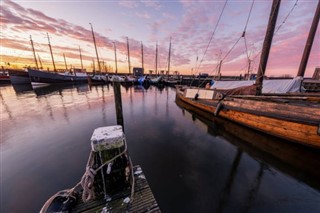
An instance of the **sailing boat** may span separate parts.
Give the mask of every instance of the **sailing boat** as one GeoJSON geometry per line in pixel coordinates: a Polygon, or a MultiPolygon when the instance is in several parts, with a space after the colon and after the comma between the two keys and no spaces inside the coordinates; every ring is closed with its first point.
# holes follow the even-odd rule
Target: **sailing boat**
{"type": "MultiPolygon", "coordinates": [[[[184,102],[190,110],[199,113],[207,112],[219,117],[221,117],[254,129],[289,141],[319,149],[320,147],[320,112],[319,108],[320,98],[320,94],[309,94],[305,93],[293,94],[266,94],[262,95],[263,81],[263,77],[266,66],[280,4],[280,0],[274,0],[272,7],[260,62],[258,77],[255,85],[240,87],[232,89],[224,90],[177,87],[176,100],[184,102]]],[[[319,2],[314,20],[320,17],[320,2],[319,2]]],[[[318,23],[314,21],[312,27],[318,23]]]]}
{"type": "MultiPolygon", "coordinates": [[[[29,74],[26,69],[24,70],[13,69],[9,69],[7,70],[10,78],[11,83],[14,85],[26,84],[30,84],[31,86],[31,80],[30,82],[29,74]]],[[[33,43],[32,37],[30,34],[30,40],[33,53],[35,65],[36,65],[36,69],[39,69],[38,64],[36,57],[35,51],[33,43]]]]}
{"type": "MultiPolygon", "coordinates": [[[[94,44],[96,55],[99,71],[99,73],[98,73],[95,71],[94,72],[94,74],[93,75],[89,77],[89,84],[103,84],[108,83],[108,79],[107,75],[104,75],[100,72],[102,71],[100,62],[97,49],[95,37],[92,25],[93,24],[89,23],[91,27],[91,30],[94,44]]],[[[95,69],[95,66],[93,69],[95,70],[95,69]]]]}
{"type": "Polygon", "coordinates": [[[28,68],[29,77],[33,86],[50,84],[63,83],[86,83],[87,81],[87,74],[85,73],[79,73],[66,71],[65,73],[59,73],[56,68],[53,55],[49,37],[48,33],[47,33],[49,49],[50,49],[51,56],[54,69],[54,72],[44,71],[37,69],[32,68],[28,68]]]}

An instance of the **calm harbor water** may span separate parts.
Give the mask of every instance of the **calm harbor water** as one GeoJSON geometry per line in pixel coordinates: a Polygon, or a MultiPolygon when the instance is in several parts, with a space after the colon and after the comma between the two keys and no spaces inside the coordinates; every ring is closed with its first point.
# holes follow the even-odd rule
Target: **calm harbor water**
{"type": "MultiPolygon", "coordinates": [[[[125,131],[130,155],[134,164],[141,165],[162,212],[319,212],[320,208],[320,163],[319,152],[301,148],[255,132],[223,120],[210,121],[184,110],[179,103],[175,103],[175,88],[135,87],[121,88],[122,94],[125,131]],[[262,147],[255,147],[258,142],[262,147]]],[[[94,129],[98,127],[116,124],[115,110],[112,86],[97,86],[89,88],[88,85],[40,88],[35,90],[31,88],[14,88],[10,85],[0,87],[1,156],[1,212],[38,212],[46,200],[57,191],[73,187],[80,179],[84,172],[90,149],[90,139],[94,129]]]]}

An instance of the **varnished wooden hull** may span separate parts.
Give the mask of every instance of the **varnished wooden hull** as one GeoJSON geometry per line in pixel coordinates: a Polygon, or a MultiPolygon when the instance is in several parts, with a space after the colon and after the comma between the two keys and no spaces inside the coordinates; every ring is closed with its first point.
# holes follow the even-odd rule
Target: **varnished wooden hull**
{"type": "Polygon", "coordinates": [[[292,104],[285,101],[283,97],[276,102],[236,97],[229,97],[224,99],[220,104],[221,110],[217,110],[219,100],[196,100],[185,97],[182,90],[177,89],[177,99],[193,106],[201,111],[205,111],[227,119],[274,136],[305,145],[317,148],[320,148],[320,131],[319,127],[320,119],[320,103],[316,100],[312,102],[304,102],[292,104]]]}

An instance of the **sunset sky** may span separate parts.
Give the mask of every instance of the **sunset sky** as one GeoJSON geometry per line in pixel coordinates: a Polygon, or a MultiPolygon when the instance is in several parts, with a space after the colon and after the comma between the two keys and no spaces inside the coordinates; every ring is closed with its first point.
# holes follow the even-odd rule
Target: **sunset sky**
{"type": "MultiPolygon", "coordinates": [[[[195,74],[201,73],[215,74],[218,62],[224,58],[221,71],[223,75],[237,75],[244,74],[248,68],[248,62],[247,55],[253,62],[253,70],[255,74],[260,58],[260,53],[272,4],[271,0],[255,0],[246,30],[246,38],[241,38],[252,4],[252,0],[228,0],[218,26],[216,26],[220,15],[225,4],[225,0],[190,0],[140,1],[78,0],[32,1],[28,0],[20,1],[1,0],[1,66],[12,67],[35,66],[30,41],[31,34],[37,56],[41,59],[44,69],[52,68],[51,58],[48,44],[47,33],[49,34],[55,61],[58,68],[65,68],[63,54],[65,54],[68,66],[80,67],[79,46],[81,49],[84,66],[88,71],[92,71],[92,60],[97,61],[89,22],[92,23],[97,43],[99,57],[110,69],[115,70],[115,65],[113,41],[117,46],[118,68],[119,72],[128,72],[127,58],[127,36],[129,40],[131,67],[141,67],[141,41],[144,47],[144,65],[146,71],[155,69],[156,42],[159,48],[158,65],[158,70],[167,70],[170,37],[172,38],[171,71],[177,70],[182,74],[195,74]],[[230,54],[225,57],[228,52],[239,38],[240,40],[230,54]],[[209,45],[208,45],[215,28],[216,30],[209,45]]],[[[266,72],[267,76],[281,76],[286,74],[296,76],[318,0],[282,0],[276,29],[281,25],[274,37],[266,72]],[[291,10],[289,17],[285,20],[291,10]]],[[[305,76],[311,77],[316,66],[320,66],[320,31],[319,26],[309,60],[305,76]]]]}

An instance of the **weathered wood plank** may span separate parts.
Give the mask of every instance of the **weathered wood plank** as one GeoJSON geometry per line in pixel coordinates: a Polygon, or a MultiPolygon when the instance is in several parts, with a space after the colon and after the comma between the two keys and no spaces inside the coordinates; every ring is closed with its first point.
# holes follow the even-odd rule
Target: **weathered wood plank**
{"type": "Polygon", "coordinates": [[[221,116],[231,120],[237,121],[237,122],[242,124],[273,135],[278,137],[285,138],[295,141],[298,141],[305,144],[310,146],[319,147],[320,141],[320,137],[317,133],[317,127],[305,124],[301,124],[267,117],[263,116],[259,116],[253,115],[249,113],[230,111],[223,112],[223,110],[220,114],[221,116]]]}
{"type": "Polygon", "coordinates": [[[226,100],[223,102],[225,107],[231,107],[240,111],[249,111],[252,113],[271,116],[272,117],[278,117],[287,120],[291,119],[296,120],[308,122],[313,121],[318,123],[320,119],[320,107],[304,107],[292,105],[284,103],[276,103],[261,101],[250,100],[238,99],[232,99],[230,100],[226,100]]]}
{"type": "MultiPolygon", "coordinates": [[[[80,197],[78,198],[79,202],[76,205],[72,210],[72,212],[82,212],[84,213],[101,212],[103,208],[107,206],[107,209],[113,212],[135,212],[139,213],[148,212],[161,212],[159,207],[154,197],[146,179],[142,171],[134,174],[135,180],[135,192],[133,198],[133,202],[130,204],[125,203],[124,200],[125,198],[129,198],[131,194],[131,189],[129,188],[121,192],[111,196],[111,200],[107,202],[102,198],[98,198],[95,200],[84,203],[82,202],[80,197]]],[[[134,172],[140,169],[141,170],[140,166],[134,166],[134,172]]]]}

